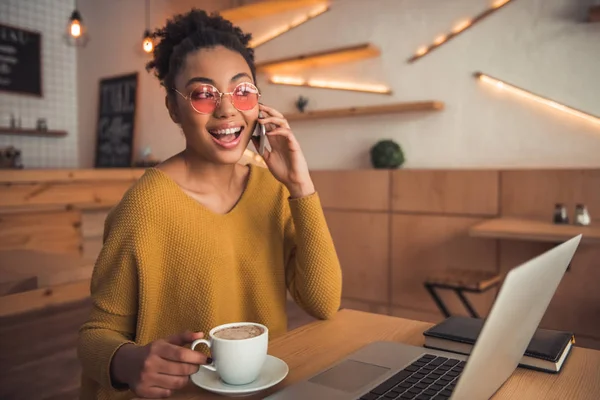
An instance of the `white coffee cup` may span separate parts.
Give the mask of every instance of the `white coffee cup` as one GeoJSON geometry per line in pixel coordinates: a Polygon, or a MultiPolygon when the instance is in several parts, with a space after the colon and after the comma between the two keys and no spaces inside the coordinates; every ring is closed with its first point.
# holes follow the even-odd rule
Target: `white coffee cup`
{"type": "Polygon", "coordinates": [[[202,367],[216,372],[225,383],[233,385],[243,385],[248,384],[256,380],[260,373],[267,356],[268,344],[268,330],[266,326],[257,323],[247,322],[237,322],[218,326],[212,329],[209,333],[209,340],[203,339],[199,339],[193,342],[191,346],[192,351],[198,344],[206,344],[211,350],[211,358],[213,358],[213,363],[208,365],[202,365],[202,367]],[[214,336],[215,332],[228,328],[248,325],[262,328],[263,332],[257,336],[245,339],[225,339],[214,336]]]}

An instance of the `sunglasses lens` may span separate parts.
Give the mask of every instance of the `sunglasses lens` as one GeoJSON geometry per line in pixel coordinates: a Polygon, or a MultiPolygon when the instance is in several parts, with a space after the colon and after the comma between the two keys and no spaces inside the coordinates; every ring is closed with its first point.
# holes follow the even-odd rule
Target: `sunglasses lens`
{"type": "Polygon", "coordinates": [[[205,114],[210,114],[215,110],[219,95],[215,88],[209,85],[202,85],[194,89],[190,96],[191,100],[191,105],[197,112],[205,114]]]}
{"type": "Polygon", "coordinates": [[[233,105],[240,111],[247,111],[252,109],[258,104],[259,92],[257,88],[253,85],[249,83],[242,83],[236,87],[233,93],[232,98],[233,105]]]}

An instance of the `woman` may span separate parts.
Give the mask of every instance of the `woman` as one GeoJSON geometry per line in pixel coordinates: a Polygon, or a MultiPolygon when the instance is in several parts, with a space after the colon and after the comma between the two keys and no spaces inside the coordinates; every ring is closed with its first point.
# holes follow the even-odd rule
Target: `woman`
{"type": "Polygon", "coordinates": [[[229,322],[252,321],[265,324],[273,337],[286,331],[286,289],[306,312],[320,319],[330,318],[339,309],[341,293],[341,271],[332,240],[301,149],[283,115],[274,109],[259,103],[259,93],[255,86],[254,52],[248,46],[250,37],[221,17],[210,17],[203,11],[192,10],[189,14],[177,16],[154,34],[161,39],[147,68],[153,70],[167,91],[166,106],[173,121],[181,127],[186,139],[185,150],[146,172],[132,187],[108,216],[105,225],[104,244],[96,263],[91,286],[93,309],[89,319],[80,329],[79,354],[83,366],[82,399],[107,399],[132,397],[164,398],[185,385],[201,364],[208,362],[205,355],[185,347],[215,326],[229,322]],[[273,128],[267,134],[271,149],[264,156],[268,169],[238,164],[258,122],[273,128]],[[260,110],[265,118],[258,119],[260,110]]]}

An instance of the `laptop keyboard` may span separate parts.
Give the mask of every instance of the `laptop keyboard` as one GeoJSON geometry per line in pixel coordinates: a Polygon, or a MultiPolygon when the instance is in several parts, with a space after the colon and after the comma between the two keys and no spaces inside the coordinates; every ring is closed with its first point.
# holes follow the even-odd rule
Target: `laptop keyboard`
{"type": "Polygon", "coordinates": [[[425,354],[419,359],[390,378],[360,398],[360,400],[393,399],[408,399],[423,400],[428,399],[441,400],[445,400],[449,398],[464,367],[465,362],[454,359],[450,359],[429,354],[425,354]]]}

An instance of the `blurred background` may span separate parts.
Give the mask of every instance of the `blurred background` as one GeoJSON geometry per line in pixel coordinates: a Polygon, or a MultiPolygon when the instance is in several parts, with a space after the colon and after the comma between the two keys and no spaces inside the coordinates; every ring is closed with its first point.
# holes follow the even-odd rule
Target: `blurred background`
{"type": "MultiPolygon", "coordinates": [[[[89,278],[102,243],[104,217],[145,169],[184,149],[184,138],[164,107],[164,90],[146,69],[154,44],[146,32],[163,26],[168,18],[195,8],[218,12],[252,35],[262,101],[285,114],[304,151],[321,198],[344,273],[343,307],[437,323],[449,315],[486,316],[505,274],[513,267],[582,232],[584,239],[543,320],[542,327],[574,332],[577,346],[600,349],[600,82],[600,0],[299,0],[241,1],[227,0],[0,0],[0,383],[0,399],[77,399],[80,369],[75,352],[77,330],[89,313],[89,278]]],[[[289,326],[293,329],[312,320],[290,301],[289,326]]],[[[240,163],[264,164],[251,146],[240,163]]]]}

